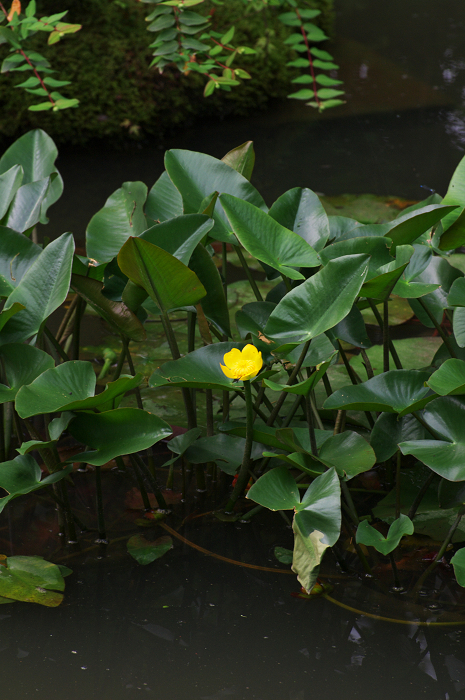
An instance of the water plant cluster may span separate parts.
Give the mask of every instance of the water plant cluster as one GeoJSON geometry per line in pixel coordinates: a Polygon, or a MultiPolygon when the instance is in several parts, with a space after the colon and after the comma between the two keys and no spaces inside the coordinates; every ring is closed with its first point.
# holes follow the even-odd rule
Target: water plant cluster
{"type": "MultiPolygon", "coordinates": [[[[260,508],[293,513],[294,547],[291,564],[305,592],[312,592],[325,551],[330,548],[344,567],[343,540],[351,543],[366,574],[373,575],[373,552],[389,557],[394,586],[401,589],[395,555],[403,536],[427,532],[431,519],[442,524],[442,541],[414,585],[419,590],[453,543],[464,539],[461,523],[465,510],[465,277],[452,253],[465,242],[465,160],[458,165],[444,199],[436,194],[407,208],[390,223],[367,224],[342,216],[328,216],[316,193],[298,186],[281,195],[269,209],[251,181],[255,157],[251,141],[232,150],[221,161],[206,154],[180,150],[165,153],[165,171],[149,191],[143,182],[125,182],[88,223],[85,254],[77,254],[71,232],[40,245],[32,239],[37,223],[46,224],[48,209],[61,195],[63,182],[55,166],[57,148],[45,132],[36,129],[20,138],[0,158],[0,357],[1,363],[0,512],[14,499],[48,486],[57,504],[60,527],[69,541],[77,540],[76,519],[69,504],[73,463],[94,466],[97,484],[98,538],[105,542],[100,469],[111,460],[134,474],[146,511],[163,518],[168,509],[151,447],[172,435],[172,427],[155,412],[157,390],[181,395],[185,411],[185,432],[170,440],[169,487],[178,472],[187,498],[186,474],[194,471],[196,489],[206,490],[220,471],[231,484],[228,497],[215,505],[224,518],[249,520],[260,508]],[[119,358],[108,353],[105,369],[112,372],[101,392],[92,362],[80,359],[80,327],[86,306],[98,314],[121,339],[119,358]],[[403,299],[420,326],[437,334],[437,351],[426,363],[418,341],[418,356],[406,364],[390,330],[394,304],[403,299]],[[133,356],[154,320],[161,324],[171,356],[146,379],[134,369],[133,356]],[[239,260],[255,298],[231,317],[228,308],[228,257],[239,260]],[[187,325],[187,351],[181,352],[173,321],[180,310],[187,325]],[[61,458],[60,445],[70,435],[80,447],[72,457],[61,458]],[[370,322],[378,323],[383,343],[375,347],[369,339],[370,322]],[[259,267],[273,285],[265,298],[255,270],[259,267]],[[52,315],[61,308],[61,325],[53,332],[52,315]],[[385,487],[370,491],[368,475],[385,487]],[[160,509],[150,508],[149,492],[154,493],[160,509]],[[199,407],[205,408],[206,422],[199,421],[199,407]],[[127,406],[128,395],[137,406],[127,406]]],[[[0,569],[0,597],[16,582],[14,569],[27,564],[7,559],[0,569]]],[[[454,547],[452,562],[458,583],[465,586],[465,549],[454,547]]],[[[164,541],[157,545],[162,554],[171,546],[164,541]]]]}

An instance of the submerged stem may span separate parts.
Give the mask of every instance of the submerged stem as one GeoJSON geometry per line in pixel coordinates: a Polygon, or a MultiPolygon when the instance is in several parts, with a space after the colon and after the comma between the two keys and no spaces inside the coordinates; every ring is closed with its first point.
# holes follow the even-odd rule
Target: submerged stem
{"type": "Polygon", "coordinates": [[[246,434],[243,458],[236,484],[224,510],[228,512],[232,511],[238,498],[243,492],[247,484],[251,460],[251,454],[253,438],[253,399],[249,380],[243,380],[246,405],[246,434]]]}

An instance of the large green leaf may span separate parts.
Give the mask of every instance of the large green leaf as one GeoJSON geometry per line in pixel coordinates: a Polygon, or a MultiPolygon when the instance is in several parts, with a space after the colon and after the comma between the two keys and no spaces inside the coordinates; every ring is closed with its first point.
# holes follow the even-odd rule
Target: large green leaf
{"type": "MultiPolygon", "coordinates": [[[[325,362],[320,365],[318,369],[314,372],[305,380],[292,385],[280,384],[268,379],[263,380],[265,386],[266,386],[274,391],[283,391],[289,393],[305,396],[316,387],[315,386],[325,373],[331,362],[325,362]]],[[[335,350],[333,354],[337,354],[335,350]]]]}
{"type": "Polygon", "coordinates": [[[455,205],[449,206],[434,205],[433,204],[411,212],[394,220],[391,224],[390,231],[385,235],[392,240],[392,245],[391,252],[394,252],[396,246],[410,244],[419,238],[423,233],[436,224],[448,214],[455,209],[455,205]]]}
{"type": "Polygon", "coordinates": [[[451,395],[461,395],[465,394],[465,361],[458,359],[449,359],[443,363],[439,369],[431,375],[427,383],[433,391],[442,396],[451,395]]]}
{"type": "Polygon", "coordinates": [[[299,582],[307,592],[311,590],[316,580],[321,560],[326,549],[335,544],[339,537],[341,524],[340,485],[338,477],[335,470],[331,469],[314,480],[304,495],[295,515],[293,523],[293,529],[295,538],[292,570],[297,573],[299,582]]]}
{"type": "Polygon", "coordinates": [[[45,320],[62,304],[68,294],[74,250],[74,242],[72,234],[66,233],[50,243],[35,260],[25,273],[20,282],[8,298],[5,304],[4,311],[8,310],[17,302],[23,304],[26,308],[13,316],[7,323],[0,333],[0,344],[23,341],[36,334],[45,320]]]}
{"type": "Polygon", "coordinates": [[[165,311],[195,304],[206,295],[205,289],[194,272],[172,255],[161,248],[140,238],[130,237],[124,245],[118,255],[118,263],[121,270],[133,282],[144,289],[161,310],[165,311]]]}
{"type": "Polygon", "coordinates": [[[100,281],[79,275],[72,274],[72,278],[71,285],[90,306],[103,318],[107,321],[118,334],[122,334],[134,341],[140,341],[146,339],[146,332],[143,326],[135,314],[122,302],[113,301],[102,295],[102,290],[103,286],[100,281]]]}
{"type": "Polygon", "coordinates": [[[49,607],[56,607],[62,602],[65,583],[60,567],[37,556],[13,556],[6,559],[5,566],[0,566],[0,595],[6,599],[40,604],[49,607]]]}
{"type": "Polygon", "coordinates": [[[382,266],[376,271],[376,275],[367,280],[363,285],[361,289],[360,295],[369,298],[381,300],[388,299],[397,282],[408,265],[410,259],[414,252],[414,248],[409,245],[403,245],[396,248],[396,259],[393,261],[382,266]]]}
{"type": "Polygon", "coordinates": [[[51,181],[48,177],[34,182],[23,184],[16,192],[8,212],[4,218],[2,223],[7,227],[22,233],[36,225],[40,221],[42,206],[50,187],[51,181]]]}
{"type": "MultiPolygon", "coordinates": [[[[242,462],[245,448],[245,439],[222,433],[220,433],[212,436],[201,438],[188,447],[185,453],[186,459],[193,464],[198,464],[210,462],[215,462],[221,470],[230,475],[234,475],[237,471],[242,462]]],[[[254,442],[252,449],[252,459],[261,458],[263,451],[263,446],[254,442]]]]}
{"type": "Polygon", "coordinates": [[[23,178],[23,171],[20,165],[14,165],[8,170],[0,175],[0,220],[4,217],[9,207],[9,206],[22,182],[23,178]]]}
{"type": "MultiPolygon", "coordinates": [[[[449,184],[447,192],[442,201],[442,205],[456,205],[456,209],[443,219],[443,228],[445,233],[461,215],[461,210],[465,205],[465,158],[462,158],[454,172],[449,184]]],[[[461,229],[457,227],[455,230],[456,235],[461,229]]]]}
{"type": "Polygon", "coordinates": [[[114,382],[109,382],[106,386],[104,391],[94,396],[96,381],[96,377],[91,363],[84,361],[70,361],[49,369],[44,372],[28,385],[22,387],[17,393],[15,406],[20,417],[24,418],[43,413],[52,413],[64,411],[89,410],[103,406],[117,397],[138,386],[142,380],[142,375],[130,376],[121,376],[114,382]]]}
{"type": "MultiPolygon", "coordinates": [[[[364,348],[369,348],[372,344],[367,334],[365,321],[358,307],[354,305],[346,317],[333,327],[326,332],[327,338],[343,340],[357,347],[364,348]]],[[[312,344],[315,343],[313,339],[312,344]]]]}
{"type": "Polygon", "coordinates": [[[322,250],[330,235],[328,217],[317,195],[311,189],[298,187],[290,190],[278,198],[269,211],[269,215],[285,228],[296,233],[301,237],[318,252],[322,250]]]}
{"type": "Polygon", "coordinates": [[[163,222],[172,218],[181,216],[183,213],[183,205],[182,198],[180,193],[172,182],[167,172],[165,170],[148,193],[145,210],[147,218],[157,222],[163,222]]]}
{"type": "Polygon", "coordinates": [[[372,546],[379,552],[385,556],[396,549],[402,537],[407,534],[411,535],[414,531],[414,525],[408,516],[401,514],[390,526],[386,538],[376,529],[369,524],[367,520],[363,520],[359,525],[357,529],[356,538],[356,543],[372,546]]]}
{"type": "MultiPolygon", "coordinates": [[[[240,198],[266,211],[266,204],[258,192],[245,177],[222,161],[205,154],[184,150],[172,149],[165,154],[165,166],[171,180],[182,195],[184,214],[197,213],[204,199],[216,191],[220,193],[227,193],[240,198]]],[[[235,237],[230,234],[230,227],[221,204],[217,203],[213,215],[215,225],[211,235],[219,240],[235,243],[235,237]]]]}
{"type": "Polygon", "coordinates": [[[23,386],[31,383],[41,374],[55,365],[52,357],[43,351],[31,345],[16,343],[0,346],[0,357],[3,367],[6,380],[8,387],[0,383],[0,403],[14,400],[18,391],[23,386]]]}
{"type": "Polygon", "coordinates": [[[438,440],[418,440],[401,442],[399,446],[403,454],[412,454],[418,459],[444,478],[451,481],[465,481],[465,433],[463,429],[465,417],[465,400],[454,397],[441,397],[432,402],[423,413],[423,419],[438,436],[438,440]]]}
{"type": "MultiPolygon", "coordinates": [[[[465,243],[465,209],[457,209],[447,216],[443,221],[443,225],[450,223],[447,227],[447,230],[442,233],[438,248],[444,251],[452,250],[461,246],[465,243]],[[455,220],[451,219],[456,216],[455,220]],[[457,210],[459,214],[457,217],[457,210]]],[[[460,205],[463,206],[463,201],[460,205]]]]}
{"type": "Polygon", "coordinates": [[[295,267],[317,267],[321,261],[316,251],[297,234],[285,228],[266,213],[259,208],[245,201],[224,193],[219,199],[227,215],[233,231],[246,250],[257,259],[288,277],[292,279],[304,279],[303,275],[293,268],[295,267]]]}
{"type": "Polygon", "coordinates": [[[321,261],[325,265],[330,261],[347,255],[362,254],[370,256],[367,279],[377,276],[379,267],[391,263],[393,259],[389,252],[391,240],[383,237],[374,237],[364,236],[341,241],[337,241],[326,247],[320,253],[321,261]]]}
{"type": "Polygon", "coordinates": [[[81,412],[70,423],[68,429],[71,434],[82,443],[95,449],[72,456],[72,462],[84,462],[97,466],[101,466],[115,457],[141,451],[150,447],[162,439],[168,437],[172,432],[171,428],[165,421],[146,411],[134,408],[120,408],[102,413],[81,412]]]}
{"type": "Polygon", "coordinates": [[[365,439],[357,433],[352,431],[346,431],[333,436],[325,440],[320,449],[318,455],[318,460],[327,467],[334,467],[339,476],[346,480],[348,480],[372,468],[376,461],[376,457],[373,449],[365,439]]]}
{"type": "Polygon", "coordinates": [[[411,413],[401,417],[397,414],[385,412],[380,414],[372,430],[370,437],[370,442],[375,452],[376,456],[378,462],[384,462],[395,454],[398,449],[399,443],[411,440],[422,440],[429,436],[425,429],[411,413]]]}
{"type": "Polygon", "coordinates": [[[465,587],[465,548],[460,548],[454,555],[449,562],[453,565],[456,578],[460,586],[465,587]]]}
{"type": "Polygon", "coordinates": [[[41,223],[47,223],[46,213],[48,208],[59,199],[63,191],[63,181],[54,164],[58,154],[56,146],[52,139],[41,128],[28,132],[15,141],[5,152],[0,160],[0,173],[4,173],[15,165],[21,165],[24,175],[22,184],[33,182],[46,178],[55,173],[57,174],[53,180],[41,207],[41,223]]]}
{"type": "Polygon", "coordinates": [[[221,160],[243,176],[249,181],[250,181],[252,175],[255,162],[255,154],[252,141],[248,141],[243,144],[229,151],[221,160]]]}
{"type": "Polygon", "coordinates": [[[355,386],[351,385],[335,391],[324,403],[324,409],[336,409],[391,412],[397,413],[401,416],[411,412],[420,410],[435,397],[425,383],[429,377],[429,373],[415,370],[392,370],[376,376],[361,384],[355,386]]]}
{"type": "Polygon", "coordinates": [[[156,225],[143,232],[139,237],[165,250],[186,265],[188,265],[192,254],[198,243],[204,238],[214,225],[214,221],[207,216],[200,214],[191,214],[177,217],[156,225]]]}
{"type": "Polygon", "coordinates": [[[228,306],[221,277],[215,264],[211,256],[204,246],[199,244],[194,251],[190,260],[189,266],[197,276],[206,291],[206,295],[200,302],[204,313],[207,319],[213,323],[222,334],[231,337],[231,331],[228,306]]]}
{"type": "Polygon", "coordinates": [[[143,208],[147,195],[147,187],[141,182],[126,182],[108,198],[103,208],[93,216],[86,229],[86,248],[88,256],[100,262],[108,262],[116,256],[127,239],[131,236],[138,236],[147,229],[146,219],[143,212],[143,208]]]}
{"type": "MultiPolygon", "coordinates": [[[[431,258],[429,265],[415,278],[416,283],[440,285],[436,290],[424,296],[422,300],[439,323],[442,322],[443,310],[449,307],[448,294],[455,280],[464,276],[462,272],[456,268],[452,267],[446,259],[436,256],[431,258]]],[[[433,328],[434,324],[429,318],[416,299],[412,299],[408,302],[418,318],[425,326],[433,328]]]]}
{"type": "Polygon", "coordinates": [[[350,311],[364,281],[368,270],[368,255],[350,255],[330,262],[322,269],[299,286],[287,294],[272,313],[265,328],[265,335],[277,341],[288,342],[288,349],[317,336],[339,323],[350,311]]]}
{"type": "Polygon", "coordinates": [[[42,251],[41,247],[33,242],[23,234],[8,228],[0,226],[0,238],[1,242],[0,251],[0,274],[13,288],[17,286],[25,273],[42,251]]]}
{"type": "Polygon", "coordinates": [[[287,467],[278,467],[267,472],[254,483],[247,494],[247,498],[273,511],[289,509],[294,510],[300,503],[299,489],[293,477],[291,476],[287,467]]]}
{"type": "Polygon", "coordinates": [[[0,476],[0,487],[7,491],[8,495],[0,499],[0,514],[9,501],[18,496],[26,494],[56,482],[67,476],[72,469],[72,465],[62,470],[45,477],[41,480],[42,473],[40,468],[35,459],[30,455],[19,455],[12,460],[1,463],[0,476]]]}
{"type": "Polygon", "coordinates": [[[148,384],[153,387],[169,385],[186,388],[208,388],[233,391],[242,386],[242,382],[229,379],[222,371],[220,365],[224,363],[224,355],[233,348],[242,349],[246,343],[220,342],[200,348],[177,360],[169,361],[160,366],[151,376],[148,384]]]}

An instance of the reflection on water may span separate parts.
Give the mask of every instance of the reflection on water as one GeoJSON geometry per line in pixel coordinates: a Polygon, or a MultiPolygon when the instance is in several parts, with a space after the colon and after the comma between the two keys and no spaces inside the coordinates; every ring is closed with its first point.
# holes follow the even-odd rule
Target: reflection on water
{"type": "MultiPolygon", "coordinates": [[[[74,572],[67,580],[65,602],[57,609],[25,604],[2,605],[0,609],[0,667],[2,671],[2,697],[14,700],[33,697],[42,700],[118,700],[144,696],[168,700],[303,700],[345,698],[349,700],[442,699],[460,697],[465,685],[465,653],[462,626],[436,627],[388,623],[342,608],[326,599],[302,600],[290,595],[299,589],[294,575],[266,572],[229,564],[203,554],[175,539],[173,551],[147,567],[138,566],[125,551],[125,541],[137,529],[132,521],[141,514],[121,509],[122,499],[132,484],[120,475],[105,473],[106,514],[112,542],[106,551],[93,546],[94,533],[83,537],[83,553],[59,551],[50,556],[56,541],[48,531],[53,528],[51,504],[41,498],[17,499],[11,503],[9,531],[16,553],[32,552],[33,543],[27,543],[28,531],[50,557],[73,568],[74,572]]],[[[208,516],[189,521],[181,530],[186,539],[231,559],[261,566],[281,568],[272,555],[275,544],[291,547],[292,535],[277,514],[265,512],[262,520],[248,524],[222,523],[208,516]]],[[[348,606],[395,617],[402,609],[408,617],[412,609],[374,594],[354,575],[343,575],[333,568],[333,598],[348,606]]],[[[75,496],[78,513],[91,527],[90,515],[85,515],[93,498],[91,474],[77,475],[75,496]]],[[[185,515],[180,505],[168,522],[177,527],[185,515]]],[[[199,502],[197,512],[210,509],[199,502]]],[[[5,539],[9,534],[2,528],[0,536],[5,539]]],[[[429,620],[436,620],[436,613],[429,612],[429,620]]],[[[153,535],[165,534],[155,528],[153,535]]]]}

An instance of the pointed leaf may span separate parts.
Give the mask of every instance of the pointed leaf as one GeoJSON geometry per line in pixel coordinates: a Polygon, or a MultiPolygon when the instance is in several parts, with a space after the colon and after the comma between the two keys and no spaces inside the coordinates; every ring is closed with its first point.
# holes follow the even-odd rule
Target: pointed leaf
{"type": "Polygon", "coordinates": [[[285,347],[291,349],[301,342],[314,338],[334,326],[348,314],[358,294],[368,272],[368,256],[351,254],[330,262],[322,269],[299,286],[288,293],[271,314],[265,329],[265,335],[277,341],[289,343],[285,347]]]}
{"type": "Polygon", "coordinates": [[[17,393],[23,385],[29,384],[45,371],[52,368],[54,364],[53,358],[43,351],[35,347],[29,345],[17,343],[0,346],[0,357],[8,386],[0,385],[0,403],[14,400],[17,393]]]}
{"type": "Polygon", "coordinates": [[[206,291],[206,296],[201,299],[201,306],[207,319],[214,324],[219,331],[223,334],[231,338],[231,332],[228,307],[223,285],[219,272],[211,256],[204,246],[199,244],[194,251],[189,263],[189,267],[197,276],[206,291]]]}
{"type": "Polygon", "coordinates": [[[158,180],[157,180],[148,194],[146,204],[145,211],[147,218],[157,222],[162,222],[172,218],[181,216],[183,213],[183,205],[182,198],[180,193],[171,180],[167,172],[165,170],[158,180]]]}
{"type": "Polygon", "coordinates": [[[390,458],[397,452],[399,443],[411,440],[422,440],[430,436],[414,416],[410,414],[401,417],[395,414],[386,412],[380,414],[371,432],[370,441],[375,453],[378,462],[383,462],[390,458]]]}
{"type": "Polygon", "coordinates": [[[243,176],[245,178],[250,181],[252,175],[255,162],[255,154],[252,141],[248,141],[243,144],[229,151],[221,160],[243,176]]]}
{"type": "Polygon", "coordinates": [[[267,472],[256,481],[248,491],[247,498],[273,511],[296,508],[300,501],[299,491],[295,481],[286,467],[278,467],[267,472]]]}
{"type": "Polygon", "coordinates": [[[316,251],[299,236],[281,225],[271,217],[260,209],[247,202],[227,194],[219,196],[220,201],[227,215],[233,230],[241,243],[248,252],[258,259],[292,279],[304,279],[303,275],[289,266],[315,267],[320,264],[320,259],[316,251]]]}
{"type": "Polygon", "coordinates": [[[41,480],[41,471],[39,466],[33,457],[29,455],[20,455],[11,460],[2,463],[0,471],[0,487],[7,491],[8,496],[0,498],[0,514],[9,501],[18,496],[23,495],[57,482],[69,474],[72,469],[72,465],[60,471],[54,473],[41,480]]]}
{"type": "Polygon", "coordinates": [[[149,541],[142,535],[134,535],[127,541],[127,551],[140,565],[147,565],[166,554],[169,550],[173,548],[173,543],[171,537],[167,536],[158,537],[155,541],[149,541]]]}
{"type": "Polygon", "coordinates": [[[16,192],[7,215],[3,221],[4,225],[11,229],[22,233],[33,227],[40,221],[42,206],[49,189],[50,183],[50,177],[30,183],[23,184],[16,192]]]}
{"type": "Polygon", "coordinates": [[[0,274],[10,284],[14,287],[18,285],[26,271],[42,251],[41,247],[33,242],[23,234],[0,225],[0,236],[1,240],[0,255],[0,274]]]}
{"type": "Polygon", "coordinates": [[[329,237],[330,232],[328,218],[318,196],[311,190],[307,188],[293,188],[278,198],[269,211],[269,215],[285,228],[296,233],[301,237],[318,252],[323,249],[329,237]]]}
{"type": "Polygon", "coordinates": [[[23,171],[20,165],[14,165],[7,171],[0,176],[0,219],[2,219],[6,213],[10,204],[22,182],[23,178],[23,171]]]}
{"type": "Polygon", "coordinates": [[[143,208],[147,195],[147,187],[141,182],[126,182],[108,198],[103,208],[93,216],[86,229],[86,248],[88,256],[100,262],[108,262],[117,255],[123,245],[130,236],[137,236],[147,229],[146,219],[143,212],[143,208]]]}
{"type": "Polygon", "coordinates": [[[458,359],[449,359],[441,365],[439,369],[431,375],[427,383],[433,391],[442,396],[451,395],[458,395],[465,394],[465,361],[458,359]]]}
{"type": "Polygon", "coordinates": [[[372,546],[384,556],[395,550],[403,536],[407,534],[411,535],[414,531],[413,523],[407,515],[401,514],[390,526],[388,534],[386,538],[376,529],[369,524],[367,520],[361,521],[357,529],[356,538],[356,543],[372,546]]]}
{"type": "Polygon", "coordinates": [[[213,220],[207,216],[200,214],[192,214],[177,217],[152,227],[142,233],[140,238],[149,242],[163,249],[175,257],[184,264],[188,265],[192,254],[198,244],[204,238],[214,225],[213,220]]]}

